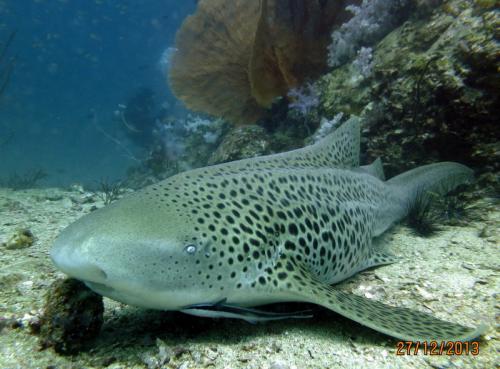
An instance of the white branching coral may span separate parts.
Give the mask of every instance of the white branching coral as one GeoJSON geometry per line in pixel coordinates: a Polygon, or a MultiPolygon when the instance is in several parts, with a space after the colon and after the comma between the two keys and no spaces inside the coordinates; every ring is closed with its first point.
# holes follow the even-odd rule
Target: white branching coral
{"type": "Polygon", "coordinates": [[[289,109],[298,111],[303,115],[309,114],[309,111],[319,105],[319,95],[316,88],[312,83],[309,83],[299,88],[293,88],[288,92],[288,96],[291,101],[289,104],[289,109]]]}
{"type": "Polygon", "coordinates": [[[373,69],[373,49],[370,47],[361,47],[359,50],[355,60],[354,60],[352,64],[357,71],[364,77],[366,78],[372,75],[373,69]]]}
{"type": "Polygon", "coordinates": [[[189,114],[185,119],[180,119],[169,122],[157,122],[157,126],[154,133],[158,142],[163,146],[164,150],[170,158],[178,158],[182,156],[186,153],[186,146],[188,141],[192,142],[195,141],[200,145],[215,145],[219,140],[223,131],[224,127],[223,121],[219,119],[212,120],[189,114]]]}
{"type": "Polygon", "coordinates": [[[312,143],[316,143],[317,142],[326,136],[334,130],[338,126],[344,115],[341,111],[340,113],[336,114],[333,118],[329,120],[323,117],[320,124],[319,128],[318,128],[313,136],[312,143]]]}
{"type": "Polygon", "coordinates": [[[353,17],[332,33],[332,42],[329,47],[328,64],[332,67],[337,67],[351,60],[355,57],[362,46],[371,46],[383,37],[405,19],[400,16],[405,8],[410,4],[410,0],[364,0],[360,6],[349,5],[346,9],[353,13],[353,17]]]}

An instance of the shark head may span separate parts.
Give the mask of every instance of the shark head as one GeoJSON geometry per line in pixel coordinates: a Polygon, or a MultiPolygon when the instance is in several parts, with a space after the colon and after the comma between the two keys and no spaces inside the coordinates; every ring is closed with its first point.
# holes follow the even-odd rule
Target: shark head
{"type": "Polygon", "coordinates": [[[137,306],[170,310],[178,310],[183,306],[218,298],[206,285],[206,272],[216,256],[209,252],[209,243],[203,243],[192,232],[195,227],[190,220],[177,212],[175,207],[165,206],[157,197],[154,189],[138,195],[133,195],[83,217],[63,230],[56,240],[50,252],[52,260],[59,269],[70,276],[85,282],[88,287],[100,294],[118,301],[137,306]]]}

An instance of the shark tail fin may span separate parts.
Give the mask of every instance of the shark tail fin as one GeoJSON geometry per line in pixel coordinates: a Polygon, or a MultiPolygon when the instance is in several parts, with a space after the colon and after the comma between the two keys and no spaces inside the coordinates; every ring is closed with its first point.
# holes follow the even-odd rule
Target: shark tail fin
{"type": "Polygon", "coordinates": [[[420,196],[427,194],[433,194],[442,196],[458,187],[459,185],[473,181],[473,171],[469,168],[461,164],[452,162],[441,162],[436,164],[425,165],[403,173],[388,180],[386,183],[394,189],[403,193],[403,197],[406,202],[405,209],[410,210],[420,196]]]}

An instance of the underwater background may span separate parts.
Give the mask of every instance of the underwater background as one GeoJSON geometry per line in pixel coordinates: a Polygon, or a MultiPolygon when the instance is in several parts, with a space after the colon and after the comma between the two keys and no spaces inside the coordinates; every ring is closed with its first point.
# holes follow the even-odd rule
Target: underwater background
{"type": "Polygon", "coordinates": [[[489,368],[498,366],[499,337],[497,332],[500,259],[500,175],[500,6],[493,0],[0,0],[0,368],[145,368],[149,369],[230,368],[260,369],[345,368],[489,368]],[[434,315],[440,319],[471,327],[485,327],[478,341],[479,354],[465,353],[451,355],[401,354],[395,340],[318,306],[291,303],[270,307],[278,313],[312,308],[314,319],[280,320],[256,325],[234,319],[203,319],[179,313],[141,309],[88,293],[86,287],[57,270],[49,254],[58,234],[73,222],[139,190],[187,170],[312,146],[353,118],[361,123],[360,162],[364,166],[381,158],[386,179],[426,164],[452,160],[473,169],[475,180],[447,196],[426,198],[406,219],[385,233],[381,240],[401,261],[363,271],[334,286],[341,291],[434,315]]]}
{"type": "MultiPolygon", "coordinates": [[[[47,175],[43,185],[67,185],[77,182],[89,184],[102,178],[115,179],[124,177],[126,169],[135,162],[101,131],[114,137],[121,135],[115,112],[142,88],[150,89],[157,105],[168,104],[173,112],[177,105],[170,93],[164,77],[165,67],[161,65],[162,53],[174,43],[175,32],[187,14],[195,9],[195,1],[50,1],[8,1],[0,1],[0,41],[2,45],[7,41],[11,33],[16,32],[3,61],[15,57],[8,87],[3,93],[0,111],[0,137],[9,140],[0,147],[0,169],[1,177],[42,169],[47,175]]],[[[136,153],[137,147],[127,143],[131,151],[136,153]]]]}

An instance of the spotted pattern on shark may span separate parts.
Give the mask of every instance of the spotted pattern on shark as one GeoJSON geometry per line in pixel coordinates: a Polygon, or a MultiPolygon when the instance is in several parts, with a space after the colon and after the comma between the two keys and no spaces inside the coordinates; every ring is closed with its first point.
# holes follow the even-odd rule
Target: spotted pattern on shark
{"type": "Polygon", "coordinates": [[[359,167],[359,120],[353,118],[315,145],[285,153],[239,161],[185,172],[137,192],[70,225],[57,239],[51,254],[56,265],[69,275],[82,280],[95,291],[116,300],[134,305],[167,310],[178,310],[195,315],[237,317],[247,320],[263,320],[298,316],[294,314],[275,315],[248,308],[273,302],[302,301],[318,304],[383,333],[402,339],[435,340],[463,340],[477,338],[485,327],[470,328],[441,320],[423,312],[390,306],[342,291],[332,286],[369,267],[395,262],[396,258],[373,245],[371,240],[405,217],[416,195],[422,191],[431,191],[443,194],[472,178],[472,170],[458,163],[439,163],[420,167],[385,181],[380,160],[369,166],[359,167]]]}

